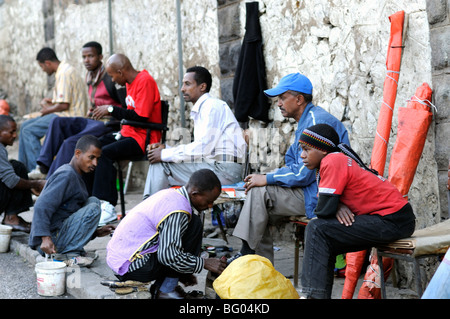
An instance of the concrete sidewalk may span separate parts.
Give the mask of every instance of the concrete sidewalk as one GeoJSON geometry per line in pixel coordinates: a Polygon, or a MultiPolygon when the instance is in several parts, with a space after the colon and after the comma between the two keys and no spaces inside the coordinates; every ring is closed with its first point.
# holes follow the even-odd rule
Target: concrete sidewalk
{"type": "MultiPolygon", "coordinates": [[[[97,252],[99,258],[88,268],[68,268],[66,293],[78,299],[146,299],[150,298],[150,293],[146,291],[140,292],[135,292],[125,295],[118,295],[107,287],[102,285],[100,281],[107,280],[115,280],[117,279],[106,263],[106,246],[111,237],[107,236],[105,237],[97,238],[90,242],[84,249],[88,252],[97,252]]],[[[274,244],[276,248],[274,252],[275,260],[275,268],[281,273],[293,282],[294,266],[294,240],[289,241],[285,240],[274,244]]],[[[28,234],[21,232],[14,232],[11,239],[10,247],[10,251],[15,252],[24,258],[32,265],[45,259],[37,252],[28,247],[28,234]]],[[[238,238],[227,235],[228,245],[221,237],[215,238],[204,238],[204,245],[218,246],[225,245],[233,248],[233,254],[240,250],[241,242],[238,238]]],[[[392,286],[390,279],[387,283],[387,297],[390,299],[416,299],[417,296],[414,291],[405,289],[397,289],[392,286]]],[[[207,271],[203,270],[200,274],[197,275],[198,285],[184,288],[186,291],[195,290],[199,290],[205,293],[207,297],[214,298],[211,294],[215,293],[210,289],[205,289],[207,271]]],[[[128,210],[141,201],[142,196],[141,192],[137,193],[130,193],[126,195],[126,206],[128,210]]],[[[334,299],[340,299],[342,292],[344,282],[344,278],[335,278],[332,297],[334,299]]],[[[20,214],[27,221],[32,221],[33,210],[20,214]]],[[[211,221],[207,213],[206,215],[205,222],[205,228],[212,227],[211,221]]],[[[355,299],[362,283],[362,276],[355,290],[355,299]]],[[[300,274],[301,272],[301,264],[302,252],[300,249],[300,274]]],[[[120,204],[115,208],[120,210],[120,204]]],[[[231,234],[231,230],[228,230],[228,234],[231,234]]]]}

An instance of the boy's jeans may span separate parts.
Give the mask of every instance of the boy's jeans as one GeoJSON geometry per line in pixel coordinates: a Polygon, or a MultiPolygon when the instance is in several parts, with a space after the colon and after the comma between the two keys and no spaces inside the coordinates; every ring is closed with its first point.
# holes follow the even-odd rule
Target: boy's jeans
{"type": "Polygon", "coordinates": [[[363,215],[355,216],[355,222],[350,226],[346,226],[340,223],[335,217],[331,218],[319,218],[311,220],[306,228],[305,237],[305,248],[304,252],[302,274],[301,278],[302,290],[308,297],[319,299],[329,299],[331,296],[334,274],[334,265],[337,255],[348,252],[359,251],[371,248],[380,244],[385,244],[403,238],[409,237],[414,232],[415,224],[415,217],[410,204],[406,204],[400,211],[384,217],[377,215],[363,215]]]}

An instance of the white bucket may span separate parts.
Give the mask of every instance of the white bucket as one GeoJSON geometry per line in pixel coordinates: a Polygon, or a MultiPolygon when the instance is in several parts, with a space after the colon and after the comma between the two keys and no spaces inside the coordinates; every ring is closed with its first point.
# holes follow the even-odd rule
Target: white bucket
{"type": "Polygon", "coordinates": [[[37,278],[37,291],[39,295],[44,296],[57,296],[61,295],[65,293],[66,283],[66,264],[62,262],[46,261],[48,262],[40,262],[35,265],[35,270],[37,278]]]}
{"type": "Polygon", "coordinates": [[[0,225],[0,253],[3,253],[8,251],[9,249],[10,240],[11,236],[12,228],[11,226],[4,225],[0,225]]]}

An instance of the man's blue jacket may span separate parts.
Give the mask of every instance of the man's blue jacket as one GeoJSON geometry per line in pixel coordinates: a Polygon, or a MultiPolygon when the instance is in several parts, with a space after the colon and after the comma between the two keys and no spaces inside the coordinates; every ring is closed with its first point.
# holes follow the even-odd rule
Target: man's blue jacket
{"type": "Polygon", "coordinates": [[[297,129],[295,133],[295,140],[288,150],[285,156],[285,166],[272,173],[266,175],[268,185],[276,185],[284,187],[302,187],[304,192],[306,216],[309,218],[315,217],[314,210],[317,204],[317,199],[318,188],[315,176],[315,170],[310,170],[305,167],[300,157],[302,150],[299,144],[299,139],[301,134],[304,129],[316,124],[327,124],[333,127],[339,135],[341,142],[350,145],[347,131],[343,124],[335,117],[319,106],[309,103],[306,107],[298,123],[297,129]]]}

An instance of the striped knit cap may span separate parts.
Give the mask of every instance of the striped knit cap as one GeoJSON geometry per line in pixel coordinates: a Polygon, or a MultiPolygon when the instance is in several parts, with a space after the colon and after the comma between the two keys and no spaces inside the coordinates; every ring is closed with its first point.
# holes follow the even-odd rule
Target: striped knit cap
{"type": "Polygon", "coordinates": [[[329,153],[334,152],[341,152],[347,156],[348,156],[358,163],[359,166],[368,171],[374,173],[372,174],[378,175],[378,172],[375,170],[367,167],[358,155],[351,147],[344,143],[340,143],[339,135],[337,133],[334,128],[326,124],[318,124],[313,126],[312,126],[305,129],[300,136],[299,143],[301,143],[322,151],[329,153]]]}
{"type": "Polygon", "coordinates": [[[327,152],[333,152],[338,151],[337,145],[339,144],[339,137],[335,130],[330,126],[326,124],[318,124],[304,129],[300,137],[299,142],[319,150],[327,152]]]}

